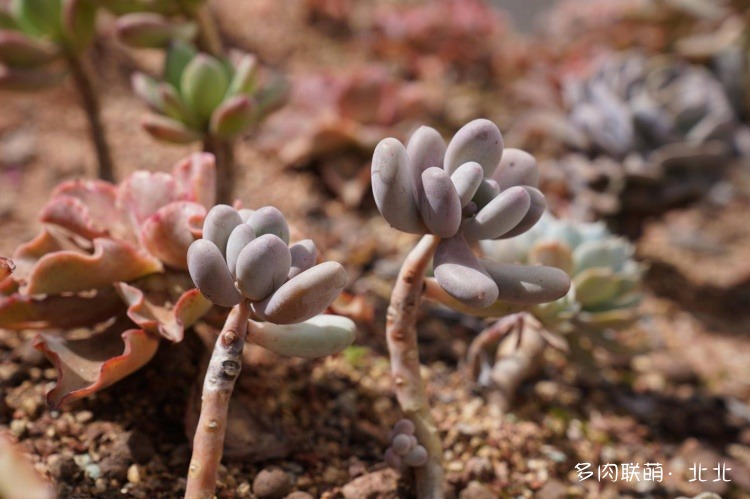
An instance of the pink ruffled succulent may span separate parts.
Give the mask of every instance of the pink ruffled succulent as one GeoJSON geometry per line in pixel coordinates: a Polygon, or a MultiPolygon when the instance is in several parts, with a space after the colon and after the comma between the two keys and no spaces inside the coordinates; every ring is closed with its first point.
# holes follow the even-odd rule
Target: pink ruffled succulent
{"type": "Polygon", "coordinates": [[[103,181],[76,180],[62,183],[53,192],[50,200],[41,211],[42,230],[35,238],[19,247],[14,254],[15,272],[0,282],[0,327],[14,329],[66,330],[87,327],[97,332],[84,339],[68,339],[63,335],[41,332],[35,342],[35,347],[43,352],[58,369],[58,382],[46,398],[53,409],[102,389],[130,374],[147,363],[155,353],[161,337],[177,343],[182,340],[185,329],[202,317],[212,306],[194,286],[187,272],[187,249],[200,234],[200,228],[208,208],[215,203],[215,169],[213,155],[197,153],[177,163],[171,173],[137,171],[118,185],[103,181]]]}

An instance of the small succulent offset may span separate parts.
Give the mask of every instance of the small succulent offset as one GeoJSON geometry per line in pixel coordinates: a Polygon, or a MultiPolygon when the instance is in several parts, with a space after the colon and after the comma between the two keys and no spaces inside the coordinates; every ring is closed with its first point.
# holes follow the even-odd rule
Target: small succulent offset
{"type": "Polygon", "coordinates": [[[226,428],[230,394],[241,368],[242,352],[246,336],[250,341],[282,355],[312,358],[325,356],[344,350],[353,340],[356,327],[349,318],[322,314],[340,294],[346,283],[346,272],[341,264],[329,261],[316,265],[318,249],[309,238],[289,246],[290,229],[282,213],[274,207],[264,207],[254,211],[246,209],[238,210],[226,205],[217,205],[208,212],[203,225],[203,238],[192,243],[187,254],[188,266],[191,276],[203,295],[217,305],[233,308],[216,343],[204,381],[200,420],[196,431],[187,487],[186,497],[213,497],[226,428]],[[250,320],[251,314],[265,322],[250,320]]]}
{"type": "Polygon", "coordinates": [[[383,140],[375,149],[372,166],[372,183],[375,200],[382,215],[393,227],[405,232],[424,235],[403,264],[393,291],[387,318],[386,332],[397,396],[405,417],[413,422],[417,438],[427,451],[426,465],[414,468],[418,497],[443,497],[442,446],[432,419],[420,374],[416,329],[416,313],[423,290],[426,296],[458,311],[497,317],[514,304],[531,304],[553,301],[565,295],[570,287],[569,277],[563,270],[549,266],[528,266],[477,258],[469,244],[479,240],[509,238],[523,233],[538,221],[545,209],[544,197],[536,188],[538,174],[535,159],[524,151],[503,148],[502,136],[495,124],[481,118],[461,127],[447,146],[438,132],[430,127],[422,127],[413,134],[406,147],[393,137],[383,140]],[[432,258],[435,278],[425,280],[424,274],[432,258]]]}
{"type": "MultiPolygon", "coordinates": [[[[283,84],[277,82],[261,87],[258,82],[259,66],[256,56],[233,50],[227,58],[198,51],[193,45],[173,38],[168,44],[163,74],[157,79],[142,73],[134,73],[132,83],[135,93],[145,100],[155,114],[146,115],[142,122],[144,129],[155,138],[167,142],[181,144],[202,141],[205,151],[216,155],[218,172],[218,200],[228,202],[231,197],[230,189],[233,182],[233,140],[252,124],[257,123],[283,101],[285,91],[283,84]]],[[[167,25],[164,39],[168,39],[173,30],[167,25]]]]}
{"type": "Polygon", "coordinates": [[[557,219],[546,213],[536,226],[524,234],[512,240],[502,241],[483,241],[480,246],[488,256],[499,261],[549,265],[562,269],[571,276],[572,286],[567,295],[553,302],[535,305],[525,311],[504,318],[481,333],[472,344],[469,355],[469,364],[480,385],[490,386],[497,392],[493,395],[503,410],[507,408],[517,387],[539,364],[538,360],[547,344],[567,351],[570,335],[584,332],[593,334],[594,340],[606,329],[626,326],[637,318],[637,306],[641,298],[638,287],[645,267],[633,259],[634,246],[623,238],[613,236],[603,223],[576,223],[557,219]]]}
{"type": "Polygon", "coordinates": [[[61,82],[69,71],[74,80],[87,116],[99,164],[99,178],[112,182],[114,176],[112,162],[101,119],[99,100],[93,84],[93,76],[87,60],[83,56],[83,52],[90,44],[94,36],[97,7],[95,0],[15,0],[0,6],[0,89],[16,91],[34,91],[49,88],[61,82]]]}
{"type": "Polygon", "coordinates": [[[416,467],[423,466],[427,461],[427,452],[426,448],[418,444],[417,438],[414,436],[415,428],[414,423],[410,420],[406,419],[402,419],[395,424],[389,437],[391,444],[385,453],[385,462],[395,469],[403,471],[407,467],[416,467]]]}

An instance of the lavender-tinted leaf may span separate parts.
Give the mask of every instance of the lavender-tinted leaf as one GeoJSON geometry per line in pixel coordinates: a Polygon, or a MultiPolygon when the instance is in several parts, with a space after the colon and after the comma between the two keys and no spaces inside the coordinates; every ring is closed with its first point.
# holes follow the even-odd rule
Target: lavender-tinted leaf
{"type": "Polygon", "coordinates": [[[271,234],[264,234],[259,236],[244,247],[238,257],[236,267],[238,286],[243,295],[253,301],[259,301],[268,297],[285,282],[291,266],[291,255],[288,247],[278,236],[271,234]]]}
{"type": "Polygon", "coordinates": [[[305,321],[324,311],[340,294],[346,283],[346,273],[342,265],[336,262],[326,262],[315,266],[301,273],[288,281],[269,297],[263,301],[253,304],[253,309],[260,318],[276,324],[291,324],[305,321]]]}
{"type": "Polygon", "coordinates": [[[407,464],[408,466],[417,467],[423,466],[427,461],[428,456],[425,447],[418,445],[410,450],[402,459],[403,463],[407,464]]]}
{"type": "Polygon", "coordinates": [[[526,186],[537,187],[539,178],[539,173],[536,160],[532,155],[525,151],[513,148],[508,148],[504,150],[498,168],[491,177],[497,181],[501,190],[505,190],[513,186],[524,185],[526,186]]]}
{"type": "Polygon", "coordinates": [[[240,216],[235,209],[227,205],[215,205],[208,213],[204,221],[203,230],[203,238],[212,241],[219,249],[222,255],[226,256],[227,243],[234,228],[242,223],[240,216]]]}
{"type": "Polygon", "coordinates": [[[402,456],[406,455],[412,447],[411,440],[408,435],[404,434],[398,434],[393,439],[391,447],[397,455],[402,456]]]}
{"type": "Polygon", "coordinates": [[[239,256],[241,252],[250,242],[254,240],[256,236],[253,228],[246,224],[240,224],[235,227],[230,236],[227,243],[226,256],[227,265],[230,271],[235,278],[237,278],[236,267],[239,256]]]}
{"type": "Polygon", "coordinates": [[[484,207],[501,193],[500,188],[496,181],[492,179],[484,179],[480,184],[472,200],[480,209],[484,207]]]}
{"type": "Polygon", "coordinates": [[[463,227],[463,232],[468,239],[478,240],[487,239],[493,239],[501,236],[515,227],[522,221],[529,210],[531,203],[530,195],[523,187],[517,186],[502,192],[476,214],[474,218],[466,220],[463,227]]]}
{"type": "Polygon", "coordinates": [[[477,119],[465,125],[454,135],[445,152],[444,168],[450,175],[462,164],[473,161],[481,165],[485,173],[484,177],[491,177],[500,162],[503,151],[503,141],[501,133],[495,124],[485,119],[477,119]]]}
{"type": "Polygon", "coordinates": [[[453,172],[450,177],[459,196],[462,208],[471,202],[479,187],[482,184],[484,172],[479,164],[475,162],[469,162],[462,165],[453,172]]]}
{"type": "Polygon", "coordinates": [[[481,263],[497,285],[499,292],[498,299],[505,302],[521,304],[535,304],[551,302],[565,296],[570,287],[570,278],[565,272],[557,268],[541,266],[531,266],[502,263],[482,258],[481,263]]]}
{"type": "Polygon", "coordinates": [[[514,237],[527,231],[532,227],[540,220],[546,209],[546,202],[543,194],[536,188],[527,186],[523,186],[529,195],[530,199],[530,206],[526,214],[520,222],[513,228],[498,238],[503,239],[514,237]]]}
{"type": "Polygon", "coordinates": [[[430,167],[422,173],[423,192],[419,199],[420,213],[425,224],[432,233],[440,237],[451,237],[456,234],[461,222],[461,201],[448,173],[437,167],[430,167]]]}
{"type": "Polygon", "coordinates": [[[306,358],[319,358],[342,351],[353,342],[356,331],[356,326],[352,320],[346,317],[331,315],[318,315],[298,324],[280,325],[267,322],[254,325],[248,333],[251,341],[275,353],[282,355],[306,358]]]}
{"type": "Polygon", "coordinates": [[[409,157],[404,146],[397,139],[388,138],[381,141],[374,151],[371,171],[373,194],[379,211],[390,225],[399,230],[411,233],[424,233],[425,229],[419,215],[419,211],[415,195],[414,179],[409,168],[409,157]]]}
{"type": "Polygon", "coordinates": [[[248,218],[246,223],[254,229],[257,236],[268,234],[274,235],[281,239],[287,245],[290,239],[290,230],[287,222],[280,210],[272,206],[266,206],[254,211],[248,218]]]}
{"type": "Polygon", "coordinates": [[[441,287],[449,294],[457,300],[473,308],[483,308],[489,306],[497,300],[498,292],[497,285],[473,253],[463,236],[460,234],[454,237],[442,240],[437,247],[434,258],[434,274],[441,287]]]}
{"type": "Polygon", "coordinates": [[[318,252],[317,248],[312,240],[306,239],[295,244],[290,247],[291,259],[291,267],[287,277],[290,279],[311,268],[314,266],[317,258],[318,252]]]}
{"type": "Polygon", "coordinates": [[[417,192],[422,184],[422,174],[427,168],[434,167],[442,167],[444,159],[446,148],[445,142],[439,132],[433,128],[426,126],[422,126],[414,132],[410,138],[406,148],[417,192]]]}
{"type": "Polygon", "coordinates": [[[230,307],[239,303],[242,297],[234,285],[234,280],[218,247],[208,239],[200,239],[193,242],[189,248],[187,256],[189,273],[195,284],[205,297],[214,303],[221,306],[230,307]]]}

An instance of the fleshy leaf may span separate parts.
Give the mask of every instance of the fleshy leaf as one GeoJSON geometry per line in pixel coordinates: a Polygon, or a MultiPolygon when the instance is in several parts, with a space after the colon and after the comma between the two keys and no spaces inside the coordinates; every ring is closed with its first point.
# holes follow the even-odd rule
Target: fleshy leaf
{"type": "Polygon", "coordinates": [[[226,250],[229,238],[234,229],[243,222],[237,210],[227,205],[221,204],[215,206],[210,209],[204,220],[202,238],[213,242],[219,250],[222,256],[226,257],[226,250]]]}
{"type": "Polygon", "coordinates": [[[192,220],[205,217],[207,211],[202,205],[192,202],[173,202],[161,208],[143,223],[141,231],[141,241],[145,248],[152,254],[167,265],[181,269],[187,269],[187,251],[194,238],[190,229],[192,220]]]}
{"type": "Polygon", "coordinates": [[[149,362],[156,352],[159,342],[159,338],[139,329],[125,329],[124,324],[115,324],[108,329],[87,339],[70,340],[42,333],[38,336],[34,346],[45,354],[58,371],[58,378],[54,387],[47,395],[47,401],[51,408],[56,410],[66,403],[82,398],[105,388],[131,374],[149,362]]]}
{"type": "Polygon", "coordinates": [[[460,198],[462,207],[465,207],[471,201],[482,182],[483,178],[484,172],[479,164],[475,162],[469,162],[462,165],[454,171],[450,178],[460,198]]]}
{"type": "Polygon", "coordinates": [[[301,273],[288,281],[265,300],[253,304],[253,309],[260,318],[276,324],[290,324],[302,322],[321,313],[333,302],[343,289],[346,283],[346,271],[340,263],[328,261],[315,266],[301,273]]]}
{"type": "Polygon", "coordinates": [[[0,257],[0,281],[4,280],[6,277],[10,276],[15,269],[15,265],[12,260],[4,257],[0,257]]]}
{"type": "Polygon", "coordinates": [[[546,208],[546,203],[544,195],[536,188],[527,186],[523,186],[530,198],[530,206],[526,214],[518,224],[510,230],[499,237],[499,239],[507,239],[522,234],[527,231],[537,223],[545,212],[546,208]]]}
{"type": "Polygon", "coordinates": [[[253,301],[263,300],[284,284],[291,267],[291,254],[289,248],[280,238],[273,234],[263,234],[246,245],[239,254],[236,265],[236,271],[238,286],[243,295],[253,301]]]}
{"type": "Polygon", "coordinates": [[[482,258],[481,263],[498,286],[499,292],[499,300],[511,303],[526,304],[534,304],[550,302],[565,296],[569,289],[571,284],[569,276],[562,270],[554,267],[534,266],[501,263],[482,258]]]}
{"type": "Polygon", "coordinates": [[[462,164],[473,161],[481,165],[487,178],[491,177],[500,162],[503,151],[503,141],[502,136],[497,126],[487,119],[477,119],[465,125],[454,135],[447,147],[444,160],[444,168],[450,175],[462,164]]]}
{"type": "Polygon", "coordinates": [[[140,327],[149,333],[161,336],[173,342],[180,342],[183,338],[185,329],[196,323],[214,305],[203,296],[197,288],[188,289],[181,294],[175,304],[172,293],[149,289],[143,290],[125,283],[119,283],[115,285],[121,297],[129,306],[127,313],[128,317],[140,327]]]}
{"type": "Polygon", "coordinates": [[[177,163],[173,168],[173,175],[177,183],[180,199],[188,201],[193,201],[203,205],[207,210],[215,205],[215,198],[216,168],[214,155],[209,153],[193,153],[193,154],[177,163]]]}
{"type": "Polygon", "coordinates": [[[64,296],[54,295],[40,299],[17,293],[0,298],[0,327],[11,329],[37,329],[60,328],[64,329],[88,326],[103,322],[118,314],[123,308],[121,301],[113,289],[110,287],[97,290],[96,296],[64,296]]]}
{"type": "Polygon", "coordinates": [[[235,286],[234,279],[219,248],[211,241],[207,239],[198,239],[192,243],[188,251],[188,268],[193,281],[207,299],[218,305],[228,307],[236,305],[242,300],[242,296],[235,286]]]}
{"type": "Polygon", "coordinates": [[[418,192],[422,183],[422,174],[427,168],[434,167],[442,168],[446,147],[445,143],[439,132],[432,127],[422,126],[414,132],[407,143],[407,151],[415,185],[418,192]]]}
{"type": "Polygon", "coordinates": [[[411,233],[424,233],[425,229],[419,214],[419,210],[415,194],[414,179],[409,164],[409,158],[405,148],[397,139],[388,138],[381,141],[374,150],[371,172],[373,194],[379,211],[390,225],[399,230],[411,233]]]}
{"type": "Polygon", "coordinates": [[[471,240],[494,239],[507,233],[520,223],[528,212],[531,205],[531,199],[529,193],[522,187],[514,187],[502,192],[479,211],[475,216],[464,223],[463,232],[467,238],[471,240]]]}
{"type": "Polygon", "coordinates": [[[422,173],[422,180],[423,190],[420,194],[418,201],[421,216],[424,223],[432,233],[440,237],[448,238],[454,236],[458,230],[461,223],[462,209],[461,199],[448,173],[437,167],[430,167],[422,173]]]}
{"type": "Polygon", "coordinates": [[[290,240],[290,230],[287,222],[280,210],[272,206],[265,206],[253,212],[248,218],[246,223],[252,227],[258,237],[265,234],[271,234],[277,236],[287,245],[290,240]]]}
{"type": "Polygon", "coordinates": [[[240,254],[247,245],[255,239],[256,235],[254,229],[246,223],[242,223],[234,228],[227,242],[226,259],[227,265],[232,275],[237,279],[237,262],[240,254]]]}
{"type": "Polygon", "coordinates": [[[454,298],[464,304],[474,308],[484,308],[495,302],[498,297],[498,290],[496,284],[474,254],[462,235],[458,234],[454,237],[441,240],[434,255],[434,274],[440,286],[454,298]]]}
{"type": "Polygon", "coordinates": [[[102,238],[93,240],[94,248],[93,255],[71,251],[60,251],[43,256],[33,268],[29,277],[26,292],[30,294],[56,294],[102,288],[119,281],[129,281],[153,273],[161,272],[163,267],[160,261],[151,255],[124,241],[102,238]]]}
{"type": "Polygon", "coordinates": [[[16,270],[14,276],[17,281],[26,281],[29,277],[40,259],[51,253],[62,251],[85,254],[84,250],[65,237],[58,233],[45,228],[36,236],[31,240],[19,246],[15,251],[13,255],[13,259],[16,266],[16,270]]]}
{"type": "Polygon", "coordinates": [[[0,89],[12,91],[27,92],[45,89],[59,84],[63,79],[66,74],[61,71],[57,71],[33,68],[28,69],[22,68],[14,68],[0,65],[0,89]]]}
{"type": "Polygon", "coordinates": [[[273,352],[281,355],[308,358],[317,358],[340,352],[352,343],[356,330],[356,324],[351,320],[344,317],[332,315],[320,315],[297,324],[285,325],[280,325],[269,323],[253,323],[248,329],[248,339],[253,342],[273,352]]]}
{"type": "Polygon", "coordinates": [[[109,235],[106,228],[95,226],[89,216],[89,208],[79,199],[68,196],[57,196],[49,201],[43,208],[40,215],[40,222],[54,224],[64,228],[87,239],[93,239],[109,235]]]}
{"type": "Polygon", "coordinates": [[[537,187],[539,178],[539,173],[536,160],[532,155],[525,151],[512,148],[508,148],[503,151],[501,160],[497,169],[491,177],[498,182],[501,190],[505,190],[514,186],[524,186],[537,187]]]}
{"type": "Polygon", "coordinates": [[[32,462],[12,441],[3,431],[0,435],[0,496],[4,499],[53,499],[57,497],[54,485],[42,479],[36,471],[32,462]]]}
{"type": "Polygon", "coordinates": [[[157,212],[160,208],[177,199],[177,192],[175,179],[171,175],[161,172],[137,171],[127,177],[119,186],[116,203],[118,208],[128,215],[133,226],[138,228],[148,218],[157,212]]]}

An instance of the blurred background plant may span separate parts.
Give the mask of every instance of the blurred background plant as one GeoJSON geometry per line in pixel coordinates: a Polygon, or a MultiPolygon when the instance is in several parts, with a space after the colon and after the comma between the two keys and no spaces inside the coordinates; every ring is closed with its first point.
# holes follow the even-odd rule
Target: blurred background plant
{"type": "Polygon", "coordinates": [[[577,366],[592,366],[590,346],[602,344],[617,349],[616,342],[608,341],[608,330],[626,327],[638,319],[638,305],[641,299],[640,286],[645,269],[644,265],[634,260],[634,246],[623,238],[612,235],[602,222],[588,223],[559,220],[547,212],[535,226],[523,234],[509,240],[480,242],[482,249],[491,258],[502,262],[552,266],[563,270],[571,276],[572,285],[567,295],[553,302],[540,304],[502,318],[478,335],[469,348],[468,364],[474,378],[479,385],[491,391],[491,397],[503,411],[507,410],[520,383],[539,368],[539,361],[546,347],[551,346],[568,353],[570,348],[577,366]]]}
{"type": "Polygon", "coordinates": [[[0,89],[15,91],[37,91],[59,84],[68,73],[72,77],[88,120],[90,132],[98,160],[98,175],[101,180],[114,181],[114,168],[111,154],[101,116],[101,106],[94,74],[86,54],[95,34],[97,6],[94,0],[14,0],[0,5],[0,89]]]}

